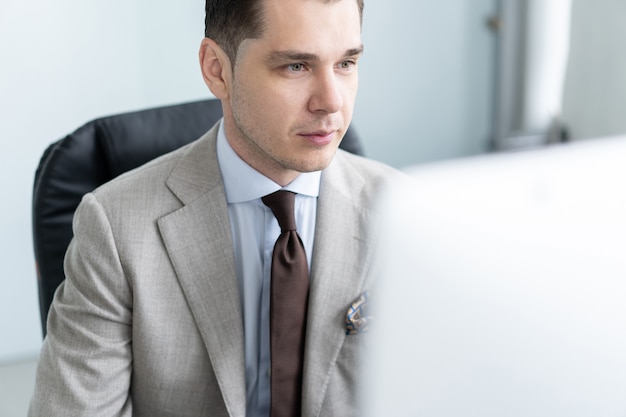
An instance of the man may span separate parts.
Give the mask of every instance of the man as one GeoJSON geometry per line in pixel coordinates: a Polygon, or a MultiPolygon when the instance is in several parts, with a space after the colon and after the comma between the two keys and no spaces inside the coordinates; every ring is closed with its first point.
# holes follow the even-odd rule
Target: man
{"type": "Polygon", "coordinates": [[[287,400],[272,393],[272,362],[280,360],[270,354],[270,282],[273,245],[281,231],[272,212],[261,198],[280,189],[296,192],[295,205],[297,231],[303,243],[310,272],[304,354],[296,411],[289,415],[346,417],[359,414],[356,386],[365,334],[346,330],[346,314],[369,287],[375,213],[371,206],[381,184],[397,174],[391,168],[336,150],[351,120],[357,88],[357,64],[363,48],[360,35],[362,0],[207,0],[207,30],[199,52],[203,76],[212,93],[222,101],[224,119],[198,141],[122,176],[85,196],[75,215],[74,236],[66,257],[66,280],[57,293],[49,315],[48,334],[42,350],[30,416],[64,416],[275,416],[274,406],[287,400]]]}

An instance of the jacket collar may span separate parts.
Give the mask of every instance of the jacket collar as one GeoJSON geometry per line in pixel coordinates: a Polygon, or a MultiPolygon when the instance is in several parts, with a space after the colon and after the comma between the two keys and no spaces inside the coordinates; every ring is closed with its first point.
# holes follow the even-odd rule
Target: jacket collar
{"type": "Polygon", "coordinates": [[[205,345],[227,408],[231,416],[245,416],[245,376],[243,342],[243,322],[236,273],[229,219],[223,183],[216,156],[216,126],[200,139],[180,151],[184,153],[165,184],[184,203],[181,208],[159,220],[158,224],[167,250],[205,345]]]}
{"type": "Polygon", "coordinates": [[[318,417],[322,407],[331,373],[336,371],[335,367],[339,353],[346,339],[345,316],[350,305],[363,293],[372,257],[374,239],[370,236],[373,213],[364,201],[358,198],[366,184],[365,180],[352,166],[347,160],[343,151],[338,151],[331,165],[323,171],[318,207],[315,242],[313,253],[307,335],[315,335],[307,339],[304,379],[304,417],[318,417]]]}

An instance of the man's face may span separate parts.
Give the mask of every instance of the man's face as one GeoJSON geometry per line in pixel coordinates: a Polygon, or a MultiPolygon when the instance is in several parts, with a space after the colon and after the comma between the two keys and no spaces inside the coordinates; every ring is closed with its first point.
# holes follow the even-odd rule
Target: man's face
{"type": "Polygon", "coordinates": [[[239,49],[227,98],[223,100],[226,133],[230,144],[240,157],[258,171],[282,185],[289,183],[300,173],[324,169],[331,161],[351,120],[358,83],[357,61],[362,52],[360,17],[356,0],[344,0],[326,3],[319,0],[262,0],[266,28],[261,39],[244,39],[239,49]]]}

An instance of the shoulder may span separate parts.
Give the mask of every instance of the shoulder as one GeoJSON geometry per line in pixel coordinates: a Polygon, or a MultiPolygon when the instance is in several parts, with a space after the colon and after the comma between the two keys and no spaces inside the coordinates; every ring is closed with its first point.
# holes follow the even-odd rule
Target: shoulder
{"type": "MultiPolygon", "coordinates": [[[[192,176],[200,170],[204,175],[210,166],[214,171],[218,165],[215,150],[214,130],[212,130],[199,139],[169,153],[163,155],[139,167],[125,173],[97,188],[93,193],[100,201],[122,199],[130,202],[138,199],[144,202],[148,199],[157,198],[163,194],[171,194],[168,185],[169,179],[175,174],[179,174],[191,176],[190,182],[194,181],[192,176]]],[[[190,183],[190,187],[194,185],[190,183]]]]}
{"type": "Polygon", "coordinates": [[[376,177],[393,177],[397,175],[403,176],[404,174],[400,171],[384,163],[371,159],[344,151],[344,150],[339,149],[336,156],[335,161],[339,166],[348,166],[360,172],[364,175],[376,177]]]}
{"type": "Polygon", "coordinates": [[[195,198],[207,190],[210,184],[220,181],[219,168],[214,150],[214,142],[208,133],[198,140],[157,158],[139,167],[127,172],[104,184],[85,196],[79,208],[88,200],[100,207],[100,213],[104,214],[112,224],[123,227],[137,223],[149,223],[182,207],[188,201],[187,197],[195,198]]]}
{"type": "Polygon", "coordinates": [[[333,161],[324,172],[323,177],[327,181],[352,192],[360,189],[369,192],[375,192],[387,184],[405,178],[406,174],[384,163],[350,153],[339,149],[333,161]]]}

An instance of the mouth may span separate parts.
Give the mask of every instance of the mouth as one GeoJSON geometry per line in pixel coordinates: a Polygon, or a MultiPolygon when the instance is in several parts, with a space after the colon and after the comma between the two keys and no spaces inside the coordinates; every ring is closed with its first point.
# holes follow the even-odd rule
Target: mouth
{"type": "Polygon", "coordinates": [[[305,132],[299,133],[298,135],[306,139],[307,141],[316,146],[322,146],[327,145],[333,141],[337,133],[337,130],[317,130],[319,131],[305,132]]]}

